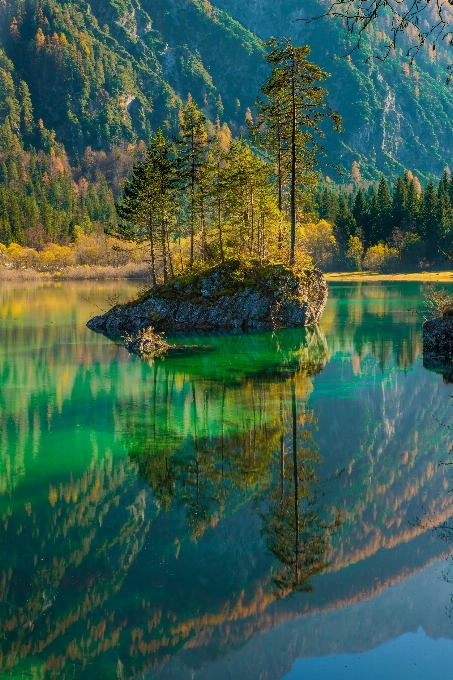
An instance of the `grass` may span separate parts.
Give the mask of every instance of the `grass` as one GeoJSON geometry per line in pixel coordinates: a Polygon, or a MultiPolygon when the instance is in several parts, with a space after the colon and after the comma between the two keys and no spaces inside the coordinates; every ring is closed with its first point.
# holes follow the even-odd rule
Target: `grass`
{"type": "Polygon", "coordinates": [[[453,271],[443,271],[439,272],[424,272],[393,274],[386,274],[375,272],[343,272],[325,273],[326,280],[332,282],[344,282],[373,281],[377,282],[384,281],[403,281],[426,282],[453,283],[453,271]]]}
{"type": "Polygon", "coordinates": [[[12,269],[4,267],[0,267],[0,281],[46,281],[77,280],[121,279],[134,279],[145,278],[149,276],[149,266],[145,263],[130,263],[119,267],[107,266],[91,266],[87,265],[75,266],[70,266],[56,272],[39,272],[33,269],[12,269]]]}

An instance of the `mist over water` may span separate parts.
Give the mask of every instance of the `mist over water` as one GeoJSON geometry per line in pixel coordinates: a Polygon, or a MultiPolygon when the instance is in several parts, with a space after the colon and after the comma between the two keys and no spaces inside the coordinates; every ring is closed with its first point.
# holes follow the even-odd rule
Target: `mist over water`
{"type": "Polygon", "coordinates": [[[349,658],[349,678],[360,678],[383,665],[396,678],[414,668],[409,632],[431,665],[441,654],[452,655],[451,585],[447,577],[450,546],[433,528],[453,516],[452,481],[448,463],[453,418],[452,389],[441,376],[423,369],[421,354],[422,283],[334,284],[320,328],[245,335],[191,336],[190,344],[211,344],[215,351],[148,362],[130,356],[121,345],[85,329],[85,322],[117,296],[122,302],[136,293],[133,284],[90,284],[2,285],[0,297],[0,670],[6,677],[67,678],[256,678],[341,677],[349,658]]]}

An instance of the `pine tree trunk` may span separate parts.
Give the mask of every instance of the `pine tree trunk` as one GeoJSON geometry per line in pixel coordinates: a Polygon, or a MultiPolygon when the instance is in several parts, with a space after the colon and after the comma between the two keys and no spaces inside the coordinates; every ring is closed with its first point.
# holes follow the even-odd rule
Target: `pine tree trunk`
{"type": "Polygon", "coordinates": [[[161,244],[162,252],[163,268],[163,272],[164,284],[168,283],[168,278],[167,257],[166,248],[165,225],[165,218],[162,218],[161,223],[161,244]]]}
{"type": "Polygon", "coordinates": [[[295,64],[293,58],[291,70],[291,107],[292,124],[291,139],[291,195],[290,199],[291,219],[290,256],[290,265],[295,266],[295,252],[296,230],[296,104],[295,81],[295,64]]]}
{"type": "Polygon", "coordinates": [[[223,264],[224,261],[223,238],[223,234],[221,220],[221,201],[220,192],[219,190],[218,197],[218,223],[219,237],[219,241],[221,260],[223,264]]]}
{"type": "Polygon", "coordinates": [[[280,119],[279,115],[277,123],[277,141],[278,145],[277,162],[278,188],[278,205],[280,216],[279,228],[278,235],[278,244],[281,249],[283,242],[283,227],[282,223],[281,218],[283,207],[283,191],[282,184],[283,186],[282,169],[282,157],[280,119]]]}
{"type": "Polygon", "coordinates": [[[192,160],[191,183],[191,237],[190,245],[190,265],[193,265],[194,259],[194,230],[195,208],[195,166],[194,143],[194,134],[192,128],[192,160]]]}
{"type": "Polygon", "coordinates": [[[155,259],[154,240],[154,231],[153,227],[152,216],[150,216],[149,221],[149,232],[150,246],[151,268],[151,274],[153,289],[156,289],[157,285],[156,278],[155,259]]]}
{"type": "Polygon", "coordinates": [[[170,274],[171,278],[174,278],[174,274],[173,267],[171,252],[170,248],[169,235],[168,222],[167,220],[165,224],[166,238],[167,249],[168,255],[168,259],[170,271],[170,274]]]}
{"type": "Polygon", "coordinates": [[[250,185],[250,217],[251,221],[250,238],[250,246],[249,244],[250,255],[253,255],[253,244],[255,240],[255,209],[254,202],[253,187],[254,186],[250,185]]]}

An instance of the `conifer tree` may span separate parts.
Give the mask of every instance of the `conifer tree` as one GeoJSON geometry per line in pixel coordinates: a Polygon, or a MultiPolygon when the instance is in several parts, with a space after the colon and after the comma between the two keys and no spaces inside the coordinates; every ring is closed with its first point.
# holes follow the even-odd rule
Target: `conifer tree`
{"type": "Polygon", "coordinates": [[[357,226],[355,218],[350,210],[346,196],[344,194],[340,194],[338,202],[338,210],[335,221],[336,233],[336,237],[341,244],[345,244],[348,240],[350,236],[354,236],[356,233],[357,226]]]}
{"type": "Polygon", "coordinates": [[[402,177],[398,176],[393,190],[392,201],[392,213],[394,226],[401,227],[405,226],[407,222],[407,186],[402,177]]]}
{"type": "Polygon", "coordinates": [[[206,131],[206,117],[199,109],[189,93],[187,104],[180,109],[180,121],[179,135],[176,140],[178,159],[178,176],[181,187],[188,192],[188,218],[190,238],[190,265],[194,263],[194,239],[200,225],[202,235],[201,260],[205,258],[205,201],[207,188],[205,175],[208,147],[207,149],[208,139],[206,131]]]}
{"type": "Polygon", "coordinates": [[[125,183],[122,195],[118,201],[116,207],[120,222],[116,228],[110,230],[116,237],[141,243],[149,242],[152,283],[156,287],[156,259],[158,250],[160,249],[164,282],[167,281],[169,270],[172,266],[169,248],[169,228],[175,212],[174,192],[175,188],[175,176],[174,147],[165,137],[160,128],[151,139],[145,160],[134,165],[131,176],[125,183]]]}
{"type": "Polygon", "coordinates": [[[381,176],[377,193],[377,215],[374,238],[375,242],[381,241],[386,241],[392,231],[393,225],[392,204],[392,200],[388,184],[384,176],[381,176]]]}
{"type": "Polygon", "coordinates": [[[442,236],[445,237],[450,231],[453,219],[451,202],[449,189],[450,179],[446,171],[445,170],[439,183],[437,191],[438,204],[437,209],[437,220],[442,232],[442,236]]]}
{"type": "Polygon", "coordinates": [[[420,208],[420,217],[419,217],[421,233],[428,246],[428,254],[435,255],[438,250],[439,244],[442,234],[442,229],[438,222],[438,207],[439,203],[433,182],[430,180],[422,197],[420,208]]]}
{"type": "MultiPolygon", "coordinates": [[[[273,67],[272,74],[265,87],[265,92],[270,109],[269,114],[273,111],[272,103],[278,101],[279,115],[281,110],[281,134],[284,163],[289,170],[289,177],[290,249],[289,261],[292,266],[295,262],[296,230],[297,206],[306,202],[316,186],[318,178],[316,171],[318,155],[324,151],[319,141],[324,135],[320,127],[324,118],[331,118],[336,129],[340,130],[340,116],[325,106],[326,90],[318,84],[327,78],[328,74],[307,59],[311,49],[307,46],[295,47],[289,38],[279,39],[272,38],[266,45],[272,49],[265,59],[273,67]]],[[[275,117],[268,122],[264,117],[263,126],[275,125],[275,117]]]]}
{"type": "Polygon", "coordinates": [[[404,180],[407,188],[406,203],[406,219],[408,228],[412,231],[416,231],[420,205],[420,200],[413,177],[406,173],[404,180]]]}
{"type": "Polygon", "coordinates": [[[231,135],[229,128],[225,125],[221,127],[219,118],[217,118],[215,135],[209,150],[207,162],[207,175],[209,179],[208,189],[213,219],[213,227],[217,228],[218,246],[221,261],[224,262],[225,258],[225,251],[223,223],[226,212],[226,202],[228,193],[227,176],[227,165],[228,153],[230,149],[231,135]]]}
{"type": "Polygon", "coordinates": [[[367,203],[365,195],[362,189],[359,188],[355,196],[353,205],[352,214],[355,220],[357,227],[362,229],[364,231],[366,226],[367,220],[367,203]]]}

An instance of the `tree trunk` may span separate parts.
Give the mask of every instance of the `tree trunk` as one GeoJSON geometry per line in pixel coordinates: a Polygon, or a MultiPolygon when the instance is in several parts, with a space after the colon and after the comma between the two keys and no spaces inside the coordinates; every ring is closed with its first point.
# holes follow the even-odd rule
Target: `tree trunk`
{"type": "Polygon", "coordinates": [[[294,59],[293,57],[291,68],[291,121],[292,125],[291,138],[291,195],[290,199],[291,221],[290,254],[290,265],[295,266],[295,252],[296,230],[296,103],[295,80],[296,76],[294,59]]]}
{"type": "Polygon", "coordinates": [[[168,221],[166,221],[166,229],[165,227],[166,235],[166,240],[168,256],[168,260],[169,264],[170,272],[171,277],[174,278],[174,275],[173,266],[171,253],[169,240],[169,236],[168,221]]]}
{"type": "Polygon", "coordinates": [[[277,142],[278,146],[277,159],[278,192],[278,205],[280,216],[279,228],[278,235],[278,244],[281,249],[283,242],[283,228],[282,221],[281,217],[283,208],[283,188],[282,165],[282,152],[281,129],[281,123],[280,116],[278,116],[277,123],[277,142]]]}
{"type": "Polygon", "coordinates": [[[223,238],[223,234],[221,220],[221,204],[220,189],[218,192],[218,223],[219,237],[219,241],[221,260],[223,264],[224,261],[223,238]]]}
{"type": "Polygon", "coordinates": [[[195,166],[194,143],[194,134],[192,128],[192,150],[191,148],[192,156],[191,186],[191,219],[190,252],[190,265],[193,265],[194,259],[194,231],[195,209],[195,166]]]}
{"type": "Polygon", "coordinates": [[[155,262],[154,239],[154,231],[153,226],[152,217],[150,214],[149,221],[149,232],[150,246],[151,268],[151,274],[153,289],[156,289],[157,285],[156,279],[155,262]]]}
{"type": "Polygon", "coordinates": [[[167,256],[166,251],[165,223],[165,219],[162,218],[161,225],[161,245],[162,251],[163,269],[163,273],[164,283],[165,285],[168,281],[167,256]]]}

